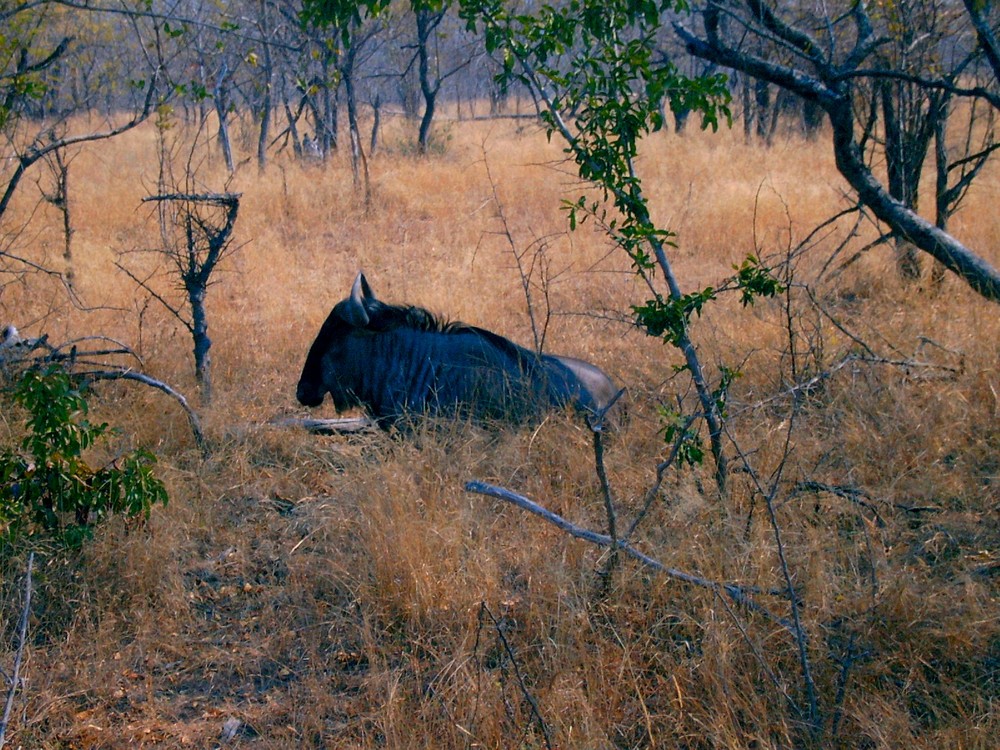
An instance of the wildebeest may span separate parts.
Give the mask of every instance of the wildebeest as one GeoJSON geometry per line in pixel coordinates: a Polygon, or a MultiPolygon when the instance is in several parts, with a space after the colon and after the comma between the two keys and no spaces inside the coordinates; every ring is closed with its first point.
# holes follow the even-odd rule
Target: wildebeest
{"type": "Polygon", "coordinates": [[[615,400],[617,390],[609,377],[597,367],[577,358],[537,354],[487,330],[455,322],[447,322],[419,307],[390,305],[377,300],[362,272],[357,275],[349,296],[335,305],[309,350],[297,388],[297,400],[305,406],[319,407],[328,391],[338,412],[361,406],[385,429],[418,415],[453,416],[481,421],[521,422],[532,419],[543,411],[572,404],[585,413],[599,413],[615,400]]]}

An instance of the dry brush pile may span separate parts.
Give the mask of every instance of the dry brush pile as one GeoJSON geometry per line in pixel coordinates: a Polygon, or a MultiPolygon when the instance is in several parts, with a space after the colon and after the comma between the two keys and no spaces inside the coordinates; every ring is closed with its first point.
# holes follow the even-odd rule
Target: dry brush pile
{"type": "MultiPolygon", "coordinates": [[[[826,144],[789,137],[767,149],[730,134],[655,135],[640,154],[656,219],[677,231],[676,273],[692,289],[723,282],[749,253],[760,253],[788,289],[744,309],[735,292],[706,307],[691,331],[714,381],[736,370],[726,400],[730,487],[720,498],[710,466],[668,466],[648,508],[658,466],[671,453],[661,412],[694,398],[676,371],[680,355],[629,325],[629,307],[645,299],[626,262],[589,223],[569,234],[559,201],[581,191],[541,132],[505,124],[455,122],[447,151],[424,160],[409,155],[389,131],[371,167],[373,198],[368,207],[352,187],[346,157],[322,166],[276,161],[265,175],[247,167],[226,185],[220,156],[204,157],[199,186],[242,193],[235,248],[207,293],[214,398],[199,406],[188,333],[171,313],[114,266],[125,263],[168,300],[178,291],[143,250],[160,241],[156,215],[141,199],[155,190],[157,135],[150,126],[74,159],[74,304],[58,282],[36,276],[2,287],[0,313],[24,332],[63,341],[98,333],[129,345],[148,374],[188,395],[207,434],[207,451],[198,450],[184,411],[162,393],[128,381],[98,382],[91,393],[92,414],[122,428],[109,452],[144,445],[154,452],[171,500],[144,524],[105,522],[78,555],[49,550],[36,564],[30,634],[7,739],[22,747],[686,747],[991,747],[1000,728],[1000,555],[1000,315],[959,282],[901,284],[885,248],[856,254],[875,234],[847,219],[810,238],[808,232],[844,205],[826,144]],[[608,516],[589,429],[569,413],[520,430],[434,423],[406,439],[374,433],[322,437],[267,424],[277,417],[303,414],[293,395],[304,353],[330,308],[362,268],[387,300],[415,303],[531,345],[532,332],[515,251],[534,266],[533,313],[547,324],[546,349],[592,360],[628,388],[625,424],[603,436],[604,466],[619,528],[646,512],[628,543],[665,566],[714,585],[698,585],[581,540],[502,500],[465,491],[466,481],[481,480],[530,498],[579,527],[607,534],[608,516]]],[[[954,221],[955,232],[977,247],[998,247],[996,171],[983,177],[954,221]]],[[[16,644],[25,559],[17,549],[5,567],[1,667],[7,671],[16,644]]],[[[60,223],[22,238],[49,265],[60,263],[60,223]]],[[[0,419],[3,442],[16,441],[21,423],[7,410],[0,419]]]]}

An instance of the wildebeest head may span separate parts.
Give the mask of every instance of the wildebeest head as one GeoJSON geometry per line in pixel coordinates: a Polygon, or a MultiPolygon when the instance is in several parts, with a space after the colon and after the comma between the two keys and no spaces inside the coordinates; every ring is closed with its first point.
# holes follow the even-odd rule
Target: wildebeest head
{"type": "Polygon", "coordinates": [[[371,314],[379,304],[363,274],[359,272],[355,280],[349,297],[337,303],[327,318],[309,351],[297,388],[297,400],[307,407],[316,407],[322,403],[325,393],[329,391],[339,412],[360,405],[346,379],[353,368],[347,358],[345,348],[355,331],[364,331],[371,321],[371,314]]]}
{"type": "Polygon", "coordinates": [[[358,273],[348,297],[335,305],[309,350],[297,388],[297,398],[304,406],[319,406],[328,391],[338,411],[363,405],[382,425],[394,424],[407,415],[423,413],[466,416],[486,420],[521,421],[535,417],[543,410],[572,403],[584,411],[599,412],[616,394],[609,376],[591,364],[573,358],[550,355],[538,355],[494,333],[459,323],[449,323],[418,307],[389,305],[377,300],[363,274],[358,273]]]}

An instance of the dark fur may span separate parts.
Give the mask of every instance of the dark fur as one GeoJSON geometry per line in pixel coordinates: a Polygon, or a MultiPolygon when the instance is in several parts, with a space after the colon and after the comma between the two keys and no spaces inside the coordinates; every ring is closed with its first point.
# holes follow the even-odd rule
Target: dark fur
{"type": "Polygon", "coordinates": [[[591,365],[550,355],[538,355],[490,331],[456,322],[449,322],[419,307],[389,305],[376,300],[363,276],[359,274],[350,297],[335,305],[309,351],[297,388],[297,399],[306,406],[318,406],[329,391],[338,411],[362,405],[384,427],[416,414],[453,415],[481,420],[526,421],[549,409],[572,403],[582,409],[594,411],[604,407],[615,390],[609,378],[591,365]],[[587,384],[576,374],[583,365],[591,383],[587,384]]]}

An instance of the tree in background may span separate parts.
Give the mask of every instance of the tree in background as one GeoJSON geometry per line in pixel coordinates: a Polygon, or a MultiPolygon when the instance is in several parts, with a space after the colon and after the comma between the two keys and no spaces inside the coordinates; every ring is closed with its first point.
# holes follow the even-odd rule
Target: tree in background
{"type": "MultiPolygon", "coordinates": [[[[694,15],[701,27],[678,23],[674,25],[692,55],[778,86],[823,109],[831,124],[836,165],[863,204],[891,229],[893,236],[930,255],[988,299],[1000,301],[1000,273],[979,254],[916,212],[917,180],[936,124],[947,116],[946,100],[959,98],[973,104],[979,99],[996,105],[997,72],[984,64],[988,48],[972,34],[972,23],[955,24],[975,17],[956,17],[948,3],[845,3],[828,9],[807,24],[794,8],[757,0],[742,2],[708,2],[699,4],[694,15]],[[873,164],[884,158],[889,176],[881,180],[873,164]],[[882,119],[882,138],[874,123],[882,119]]],[[[995,148],[989,139],[979,148],[938,169],[946,174],[964,164],[984,160],[995,148]]],[[[904,252],[903,267],[912,274],[914,265],[904,252]]],[[[958,179],[967,185],[979,168],[958,179]]],[[[990,4],[973,4],[986,13],[990,4]]],[[[947,195],[959,199],[961,191],[947,195]]]]}
{"type": "MultiPolygon", "coordinates": [[[[107,17],[89,9],[70,12],[57,3],[41,2],[21,5],[0,12],[0,141],[5,159],[0,160],[0,226],[25,177],[37,163],[78,144],[112,138],[143,123],[172,92],[164,80],[169,51],[162,36],[160,23],[156,19],[107,17]],[[65,65],[73,57],[91,52],[85,48],[88,38],[111,35],[141,56],[123,83],[110,90],[101,87],[111,79],[99,74],[94,82],[84,77],[64,76],[64,71],[76,66],[65,65]],[[72,100],[86,109],[100,108],[106,111],[103,123],[95,128],[68,120],[74,108],[63,108],[55,94],[69,80],[72,100]],[[93,24],[106,24],[100,34],[95,31],[93,24]],[[72,33],[77,24],[84,33],[72,33]]],[[[32,271],[44,271],[60,276],[60,272],[48,269],[16,248],[19,231],[8,226],[4,230],[0,254],[0,272],[17,275],[32,271]]]]}
{"type": "Polygon", "coordinates": [[[416,55],[419,84],[424,103],[418,134],[418,149],[421,154],[427,154],[430,142],[432,125],[436,111],[437,101],[443,82],[456,75],[471,63],[473,58],[470,51],[447,63],[443,63],[437,44],[436,36],[440,27],[451,9],[451,3],[443,0],[412,0],[411,7],[415,21],[416,39],[416,55]]]}

